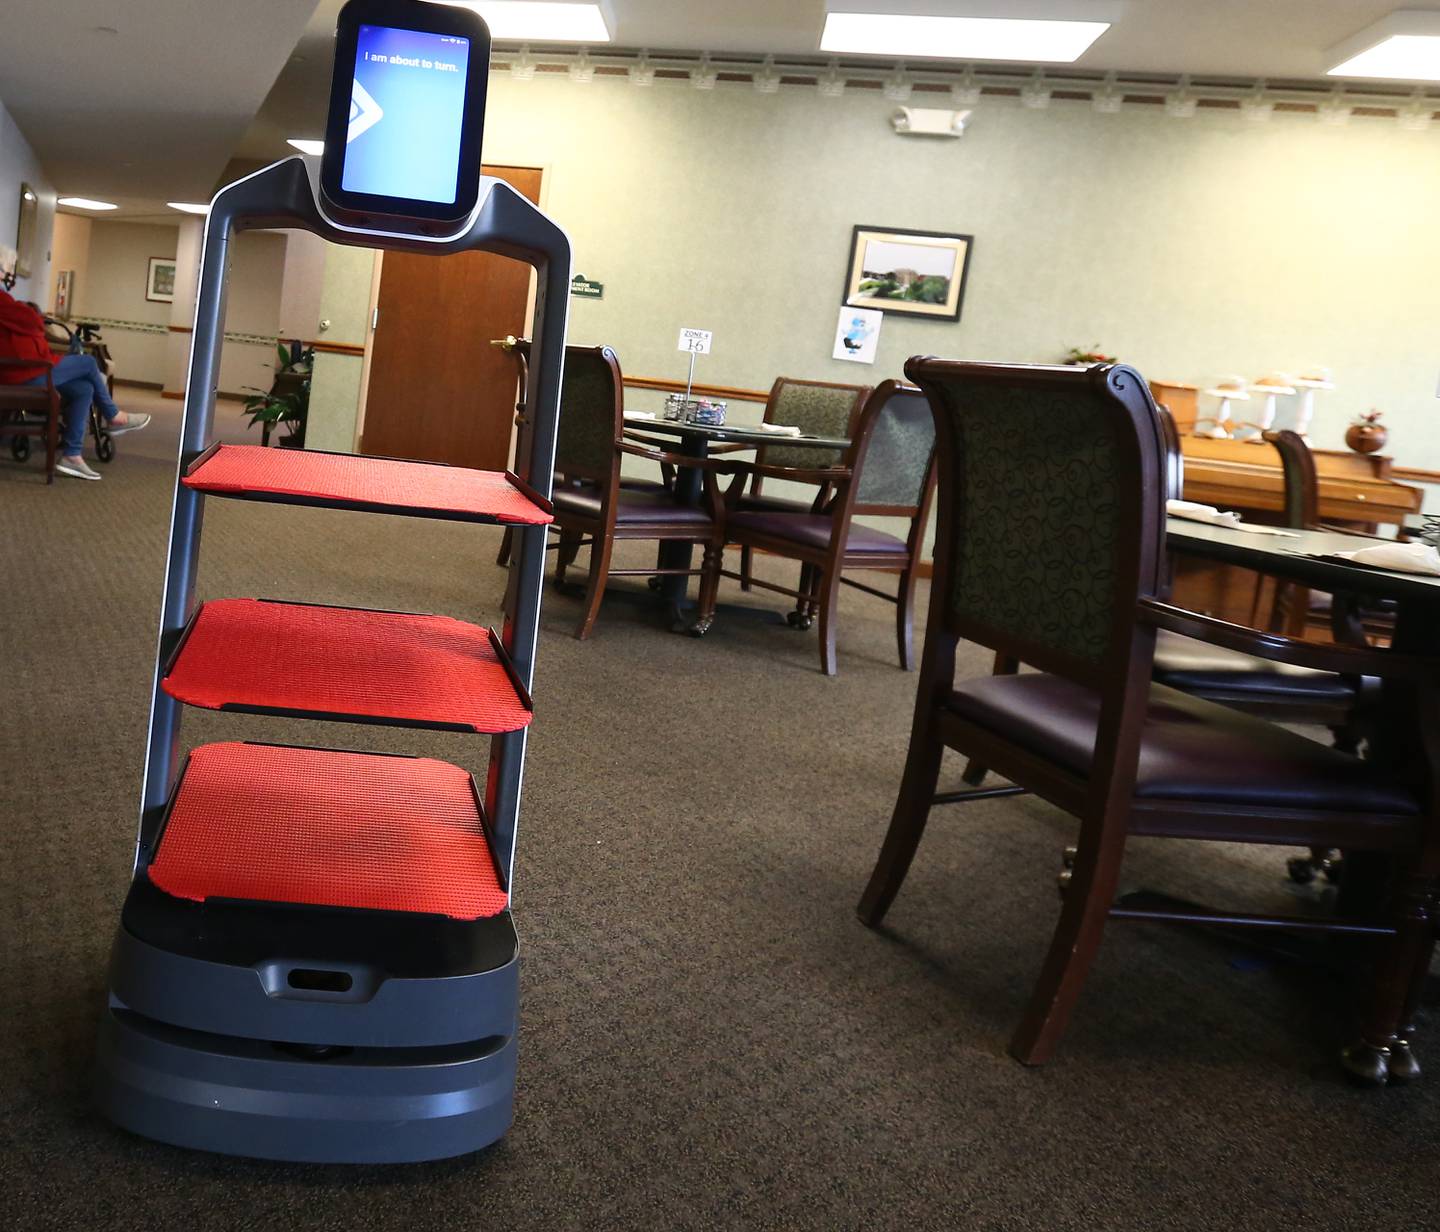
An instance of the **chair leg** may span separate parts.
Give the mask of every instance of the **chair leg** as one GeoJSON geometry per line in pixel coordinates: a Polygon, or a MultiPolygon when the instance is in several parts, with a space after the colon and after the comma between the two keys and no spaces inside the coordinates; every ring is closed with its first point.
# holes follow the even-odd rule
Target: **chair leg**
{"type": "Polygon", "coordinates": [[[900,788],[890,824],[875,866],[857,908],[858,917],[870,928],[879,926],[903,883],[924,831],[933,800],[944,751],[944,744],[934,732],[923,731],[912,736],[900,788]]]}
{"type": "Polygon", "coordinates": [[[578,640],[585,640],[590,634],[596,621],[603,596],[609,569],[613,539],[602,532],[597,534],[591,546],[591,559],[585,599],[585,610],[573,636],[578,640]]]}
{"type": "Polygon", "coordinates": [[[496,561],[497,567],[504,567],[508,566],[512,549],[512,529],[506,528],[503,534],[496,561]]]}
{"type": "Polygon", "coordinates": [[[562,589],[566,582],[566,572],[577,556],[583,533],[562,527],[556,552],[555,586],[562,589]]]}
{"type": "Polygon", "coordinates": [[[829,677],[837,674],[836,657],[836,638],[838,618],[838,599],[841,571],[838,563],[832,570],[824,571],[817,565],[816,570],[818,575],[815,588],[819,595],[820,611],[819,646],[822,672],[829,677]]]}
{"type": "Polygon", "coordinates": [[[742,546],[740,550],[740,589],[745,592],[752,591],[751,579],[752,575],[753,553],[752,548],[748,546],[742,546]]]}
{"type": "Polygon", "coordinates": [[[48,418],[46,437],[46,484],[53,484],[55,477],[58,448],[59,426],[59,412],[52,406],[51,413],[48,418]]]}
{"type": "Polygon", "coordinates": [[[704,545],[701,579],[698,596],[697,620],[689,631],[692,636],[704,636],[712,624],[717,603],[720,572],[723,566],[723,544],[708,543],[704,545]]]}
{"type": "Polygon", "coordinates": [[[1358,1041],[1343,1051],[1342,1062],[1347,1072],[1359,1082],[1374,1085],[1417,1078],[1420,1072],[1409,1039],[1419,999],[1419,988],[1426,977],[1434,945],[1434,901],[1432,889],[1427,879],[1408,874],[1398,895],[1397,934],[1389,940],[1373,986],[1372,1000],[1358,1041]]]}
{"type": "Polygon", "coordinates": [[[1010,1054],[1025,1065],[1040,1065],[1052,1058],[1096,954],[1115,895],[1123,849],[1103,858],[1096,842],[1087,840],[1083,833],[1065,896],[1065,902],[1045,962],[1025,1013],[1009,1045],[1010,1054]]]}
{"type": "Polygon", "coordinates": [[[908,671],[914,670],[913,603],[917,577],[914,568],[908,568],[901,574],[897,598],[896,627],[899,658],[902,669],[908,671]]]}
{"type": "Polygon", "coordinates": [[[794,610],[786,615],[786,622],[793,628],[803,631],[809,629],[812,619],[810,608],[810,596],[814,581],[814,567],[807,562],[802,562],[797,588],[798,593],[794,610]]]}

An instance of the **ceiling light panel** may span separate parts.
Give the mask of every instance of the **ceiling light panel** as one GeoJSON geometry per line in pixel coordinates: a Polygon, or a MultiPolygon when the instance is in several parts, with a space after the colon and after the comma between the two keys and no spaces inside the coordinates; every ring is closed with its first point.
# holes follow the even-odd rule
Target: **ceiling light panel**
{"type": "Polygon", "coordinates": [[[453,6],[469,8],[479,14],[489,27],[492,38],[499,41],[581,43],[607,43],[611,41],[613,24],[609,21],[605,6],[592,0],[440,0],[453,6]]]}
{"type": "Polygon", "coordinates": [[[1037,63],[1071,63],[1080,57],[1109,27],[1109,22],[941,16],[887,13],[828,12],[819,48],[826,52],[908,58],[1015,61],[1037,63]]]}
{"type": "Polygon", "coordinates": [[[323,154],[324,144],[323,140],[292,138],[287,140],[287,144],[304,154],[318,156],[323,154]]]}
{"type": "Polygon", "coordinates": [[[209,208],[208,204],[192,203],[168,202],[167,205],[171,208],[186,213],[198,215],[204,215],[208,213],[209,208]]]}
{"type": "Polygon", "coordinates": [[[1331,50],[1332,67],[1326,71],[1332,76],[1393,80],[1440,81],[1440,13],[1432,11],[1400,10],[1387,16],[1331,50]]]}
{"type": "Polygon", "coordinates": [[[118,208],[116,204],[83,197],[59,197],[57,205],[96,211],[106,211],[118,208]]]}

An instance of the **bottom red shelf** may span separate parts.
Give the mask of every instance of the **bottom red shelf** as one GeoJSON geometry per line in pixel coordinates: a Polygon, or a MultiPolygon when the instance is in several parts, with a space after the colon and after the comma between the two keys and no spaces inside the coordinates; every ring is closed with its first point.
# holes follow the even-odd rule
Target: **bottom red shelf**
{"type": "Polygon", "coordinates": [[[211,898],[439,914],[461,920],[497,915],[508,904],[484,830],[471,775],[459,767],[439,760],[244,743],[221,743],[196,748],[188,759],[148,877],[158,888],[177,897],[201,902],[211,898]]]}

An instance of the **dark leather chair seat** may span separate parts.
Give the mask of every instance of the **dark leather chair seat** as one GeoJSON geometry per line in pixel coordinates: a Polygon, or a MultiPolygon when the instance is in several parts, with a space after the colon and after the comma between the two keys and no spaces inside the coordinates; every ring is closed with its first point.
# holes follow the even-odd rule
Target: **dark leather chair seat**
{"type": "MultiPolygon", "coordinates": [[[[834,525],[832,517],[817,514],[752,511],[731,514],[727,524],[733,528],[741,528],[823,550],[829,546],[834,525]]],[[[907,554],[906,542],[890,534],[852,522],[845,546],[846,553],[869,554],[907,554]]]]}
{"type": "MultiPolygon", "coordinates": [[[[704,510],[679,504],[671,494],[660,488],[653,491],[624,489],[620,491],[616,512],[617,525],[676,523],[709,525],[712,519],[704,510]]],[[[578,516],[598,518],[601,512],[600,493],[594,488],[556,487],[552,499],[557,511],[565,511],[578,516]]]]}
{"type": "MultiPolygon", "coordinates": [[[[1422,807],[1415,793],[1361,761],[1258,717],[1152,683],[1134,796],[1151,801],[1177,800],[1256,808],[1316,808],[1348,812],[1417,815],[1422,807]]],[[[949,703],[950,711],[1080,775],[1089,775],[1100,708],[1097,696],[1087,688],[1047,674],[1028,673],[971,680],[956,688],[949,703]]]]}
{"type": "Polygon", "coordinates": [[[1356,690],[1352,682],[1342,676],[1262,659],[1164,630],[1157,634],[1153,676],[1158,683],[1187,692],[1209,694],[1224,693],[1264,700],[1331,702],[1341,705],[1355,701],[1356,690]]]}
{"type": "Polygon", "coordinates": [[[745,494],[740,497],[736,505],[737,510],[749,512],[772,512],[796,514],[806,514],[812,511],[813,501],[802,501],[762,494],[745,494]]]}

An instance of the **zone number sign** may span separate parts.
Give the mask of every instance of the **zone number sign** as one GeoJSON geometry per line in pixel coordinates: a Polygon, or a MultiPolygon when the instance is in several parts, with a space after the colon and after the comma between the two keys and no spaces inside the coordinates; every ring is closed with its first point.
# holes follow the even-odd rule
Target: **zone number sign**
{"type": "Polygon", "coordinates": [[[677,350],[694,354],[709,354],[711,349],[712,331],[689,328],[681,328],[677,350]]]}

